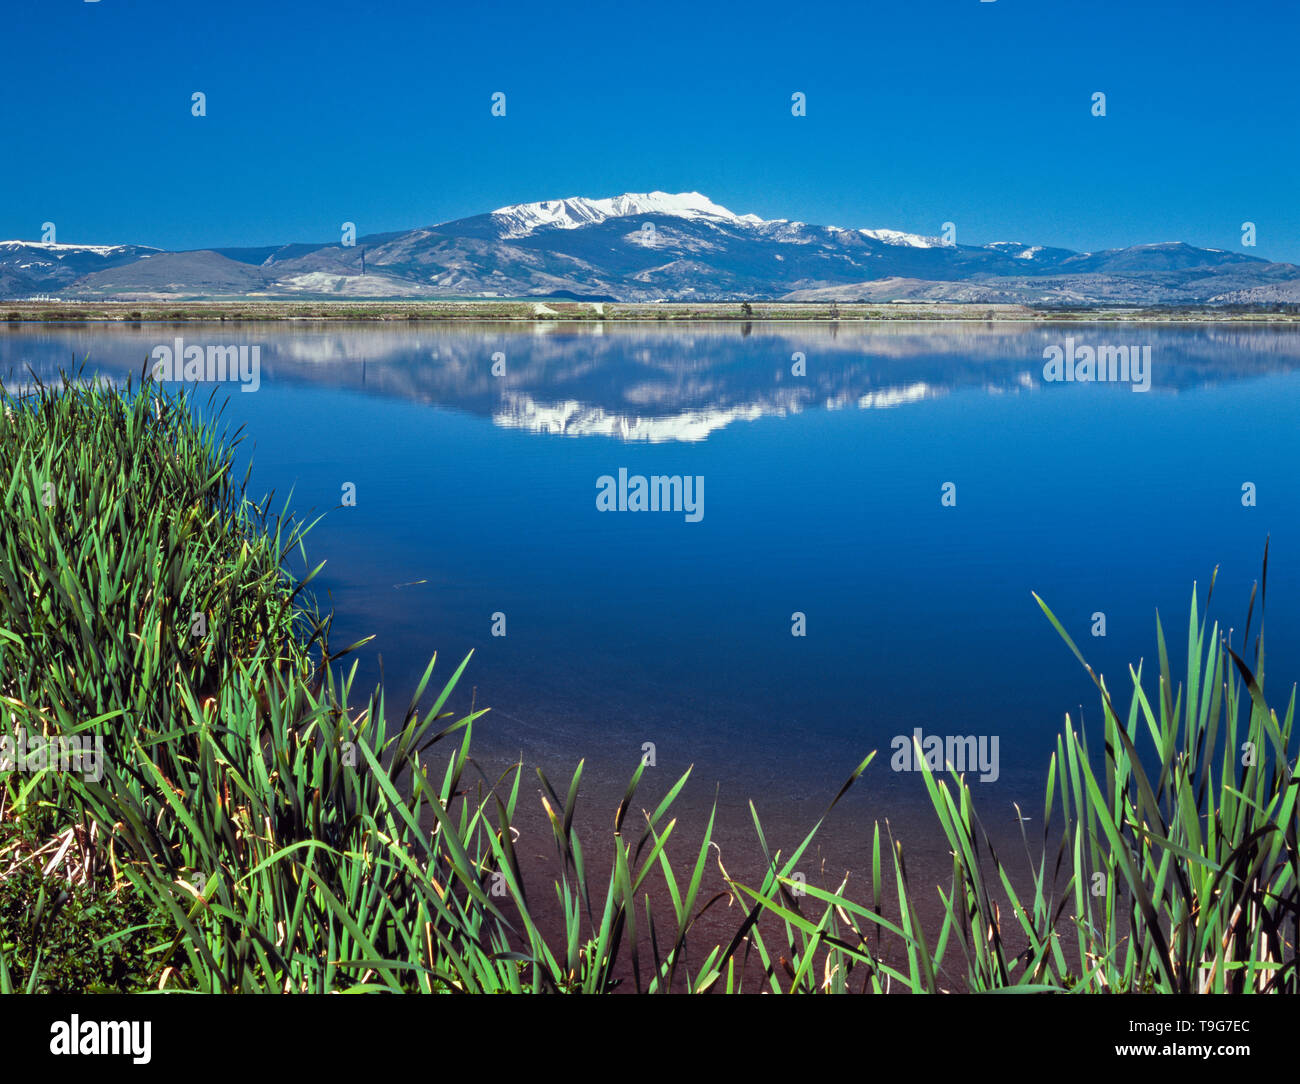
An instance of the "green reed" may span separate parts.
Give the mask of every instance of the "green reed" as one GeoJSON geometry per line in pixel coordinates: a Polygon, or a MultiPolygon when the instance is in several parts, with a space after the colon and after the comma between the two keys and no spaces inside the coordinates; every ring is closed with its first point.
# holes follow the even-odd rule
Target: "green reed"
{"type": "MultiPolygon", "coordinates": [[[[1127,710],[1121,715],[1104,680],[1093,671],[1050,609],[1035,596],[1043,612],[1098,686],[1103,720],[1100,750],[1090,750],[1087,735],[1068,718],[1048,767],[1041,838],[1034,847],[1018,815],[1026,862],[1003,861],[980,821],[970,786],[952,771],[944,780],[916,749],[928,794],[953,856],[952,884],[939,890],[943,916],[938,933],[927,937],[916,916],[899,845],[892,846],[898,901],[897,922],[885,919],[879,902],[879,831],[873,854],[873,906],[869,909],[839,893],[806,886],[812,908],[760,902],[807,939],[806,956],[822,953],[828,974],[866,970],[874,990],[882,972],[908,991],[980,990],[1195,993],[1298,992],[1297,947],[1300,943],[1300,816],[1293,736],[1295,688],[1281,721],[1263,698],[1263,632],[1257,637],[1253,670],[1215,623],[1208,630],[1192,591],[1185,679],[1175,683],[1162,626],[1157,617],[1158,684],[1148,693],[1140,666],[1128,670],[1132,688],[1127,710]],[[881,968],[866,948],[882,929],[906,949],[906,968],[881,968]]],[[[1259,600],[1262,605],[1267,583],[1267,546],[1259,600]]],[[[1252,593],[1246,636],[1257,599],[1252,593]]]]}

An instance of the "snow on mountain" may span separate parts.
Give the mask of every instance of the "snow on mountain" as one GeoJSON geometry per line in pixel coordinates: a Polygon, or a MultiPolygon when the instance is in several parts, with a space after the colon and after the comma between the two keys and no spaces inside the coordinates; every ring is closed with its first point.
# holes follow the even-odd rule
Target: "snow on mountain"
{"type": "Polygon", "coordinates": [[[737,215],[697,192],[672,194],[655,191],[642,194],[633,193],[602,199],[579,197],[514,205],[497,209],[491,213],[505,238],[524,237],[541,228],[574,229],[599,223],[611,218],[656,214],[695,220],[712,220],[733,224],[759,225],[764,221],[756,215],[737,215]]]}
{"type": "MultiPolygon", "coordinates": [[[[723,223],[733,226],[752,226],[785,227],[785,232],[797,233],[806,229],[806,223],[784,219],[766,220],[754,214],[738,215],[698,192],[676,193],[630,193],[603,199],[579,197],[514,205],[500,208],[491,213],[505,239],[524,237],[539,229],[578,229],[614,218],[653,214],[695,221],[723,223]]],[[[939,238],[923,236],[890,229],[862,229],[853,231],[828,226],[833,233],[854,233],[894,246],[917,248],[949,247],[939,238]]]]}
{"type": "Polygon", "coordinates": [[[858,233],[866,237],[892,245],[917,248],[951,247],[940,239],[933,237],[927,237],[889,229],[859,229],[858,233]]]}
{"type": "Polygon", "coordinates": [[[38,241],[6,240],[0,242],[0,250],[11,252],[18,250],[34,250],[48,253],[60,259],[68,255],[91,254],[102,256],[127,253],[136,250],[143,251],[143,247],[123,244],[110,245],[76,244],[38,241]]]}
{"type": "Polygon", "coordinates": [[[982,248],[1020,259],[1032,259],[1035,255],[1043,250],[1043,246],[1032,246],[1021,242],[1007,241],[999,241],[986,244],[982,248]]]}
{"type": "Polygon", "coordinates": [[[41,251],[51,253],[56,256],[64,256],[74,252],[94,252],[96,256],[112,256],[114,252],[124,252],[143,247],[138,244],[67,244],[50,240],[0,240],[0,248],[37,248],[41,251]]]}

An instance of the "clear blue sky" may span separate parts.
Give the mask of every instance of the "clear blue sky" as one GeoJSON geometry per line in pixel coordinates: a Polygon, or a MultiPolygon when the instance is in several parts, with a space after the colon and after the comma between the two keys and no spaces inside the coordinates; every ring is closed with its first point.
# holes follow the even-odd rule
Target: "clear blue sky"
{"type": "Polygon", "coordinates": [[[854,227],[886,227],[931,234],[953,220],[959,243],[1021,240],[1088,250],[1175,239],[1211,247],[1240,248],[1242,221],[1258,224],[1258,256],[1300,262],[1300,87],[1296,59],[1300,12],[1295,0],[994,0],[861,0],[855,3],[638,4],[244,3],[51,0],[5,7],[0,53],[4,162],[0,175],[0,237],[36,239],[49,219],[62,241],[133,242],[176,248],[337,239],[340,222],[354,220],[362,234],[426,225],[528,200],[649,190],[698,190],[738,212],[854,227]],[[193,91],[207,93],[208,117],[190,116],[193,91]],[[490,95],[507,93],[507,117],[490,116],[490,95]],[[1089,113],[1094,90],[1107,93],[1107,117],[1089,113]],[[808,116],[791,117],[790,95],[805,92],[808,116]]]}

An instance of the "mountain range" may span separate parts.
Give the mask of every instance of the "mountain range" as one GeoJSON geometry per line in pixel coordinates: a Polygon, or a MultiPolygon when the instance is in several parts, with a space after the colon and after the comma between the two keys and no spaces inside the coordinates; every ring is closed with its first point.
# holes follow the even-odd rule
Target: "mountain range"
{"type": "Polygon", "coordinates": [[[1300,302],[1300,266],[1171,241],[1088,253],[1016,242],[967,245],[886,229],[851,229],[734,213],[698,193],[650,192],[602,199],[572,198],[514,205],[443,224],[357,238],[355,244],[307,243],[172,252],[138,245],[87,245],[18,241],[0,242],[0,300],[45,297],[85,300],[236,299],[356,299],[551,298],[625,302],[770,300],[842,302],[937,301],[1040,306],[1278,304],[1300,302]]]}

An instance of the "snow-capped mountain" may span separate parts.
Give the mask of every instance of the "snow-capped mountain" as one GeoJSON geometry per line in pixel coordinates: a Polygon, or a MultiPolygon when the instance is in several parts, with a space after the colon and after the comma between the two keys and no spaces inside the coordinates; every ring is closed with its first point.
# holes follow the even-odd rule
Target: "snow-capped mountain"
{"type": "Polygon", "coordinates": [[[508,206],[492,212],[492,216],[500,225],[502,238],[519,238],[544,228],[575,229],[604,222],[608,219],[647,215],[656,215],[691,220],[716,221],[731,224],[746,223],[759,226],[763,220],[754,215],[737,215],[697,192],[673,194],[656,191],[643,194],[629,193],[605,199],[590,199],[578,197],[508,206]]]}
{"type": "Polygon", "coordinates": [[[1219,299],[1290,297],[1300,286],[1300,268],[1230,251],[1203,249],[1176,242],[1085,253],[1021,242],[964,245],[892,229],[844,228],[736,213],[701,194],[654,191],[595,199],[580,197],[516,204],[479,215],[405,231],[358,238],[356,245],[287,243],[263,248],[168,253],[136,246],[55,246],[29,242],[0,242],[0,297],[19,298],[40,292],[80,298],[187,297],[567,298],[632,301],[738,301],[742,300],[871,301],[927,300],[972,303],[1161,305],[1204,304],[1219,299]]]}

